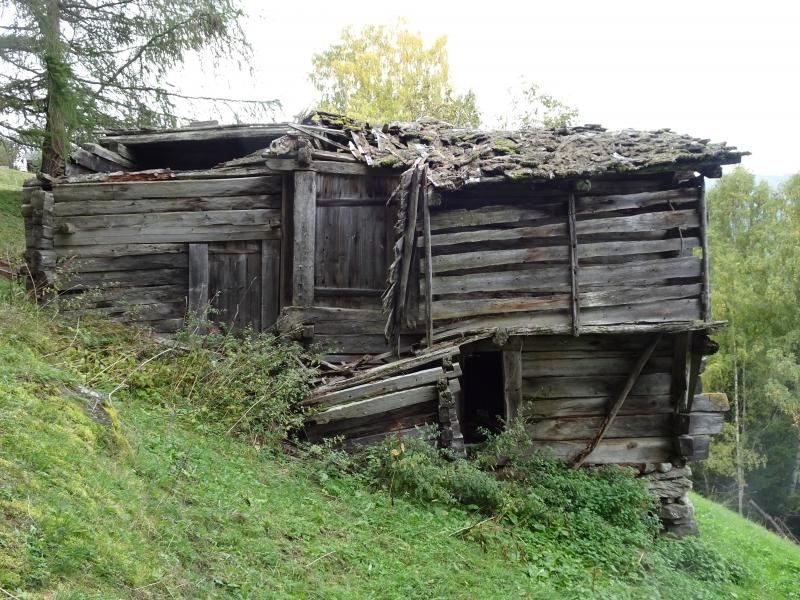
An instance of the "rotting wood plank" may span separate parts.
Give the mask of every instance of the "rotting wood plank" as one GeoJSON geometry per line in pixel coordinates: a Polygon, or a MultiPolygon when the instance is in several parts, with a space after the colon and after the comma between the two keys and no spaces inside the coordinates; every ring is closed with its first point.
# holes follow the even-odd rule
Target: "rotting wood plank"
{"type": "Polygon", "coordinates": [[[721,412],[694,412],[687,414],[682,414],[678,415],[677,424],[679,434],[694,435],[716,435],[722,433],[724,425],[724,414],[721,412]]]}
{"type": "Polygon", "coordinates": [[[396,288],[394,302],[394,320],[398,331],[404,319],[409,276],[415,245],[415,241],[419,196],[418,192],[420,185],[420,160],[414,164],[408,191],[405,195],[408,203],[406,210],[406,221],[403,239],[401,261],[398,279],[395,284],[396,288]]]}
{"type": "Polygon", "coordinates": [[[63,294],[60,299],[71,305],[89,308],[110,304],[114,306],[125,306],[139,304],[148,304],[160,302],[186,302],[187,287],[183,285],[155,285],[157,286],[127,287],[121,287],[94,289],[91,294],[63,294]]]}
{"type": "Polygon", "coordinates": [[[63,202],[58,202],[54,205],[53,214],[58,217],[89,216],[146,213],[190,212],[230,210],[279,209],[281,205],[281,197],[276,194],[261,194],[257,195],[224,196],[220,197],[199,196],[183,198],[147,198],[123,200],[94,200],[63,202]]]}
{"type": "Polygon", "coordinates": [[[433,280],[431,236],[431,218],[429,200],[426,188],[426,179],[427,167],[423,168],[422,184],[420,187],[420,199],[423,209],[423,236],[425,252],[425,305],[426,327],[426,346],[430,348],[433,344],[433,311],[432,304],[433,292],[433,280]]]}
{"type": "Polygon", "coordinates": [[[672,375],[671,390],[672,400],[676,414],[688,410],[690,397],[693,395],[689,388],[691,373],[691,363],[692,331],[677,333],[672,336],[673,340],[672,375]]]}
{"type": "MultiPolygon", "coordinates": [[[[605,354],[584,355],[582,359],[568,358],[540,358],[537,353],[524,352],[522,356],[522,371],[525,378],[556,376],[574,377],[577,371],[582,376],[602,376],[627,375],[635,362],[635,356],[628,352],[621,356],[610,357],[605,354]]],[[[644,368],[643,373],[657,372],[664,373],[670,373],[673,362],[671,356],[656,356],[655,352],[644,368]]]]}
{"type": "Polygon", "coordinates": [[[95,155],[117,166],[117,170],[133,171],[137,169],[137,165],[132,160],[98,144],[92,143],[86,143],[81,145],[82,149],[95,155]]]}
{"type": "Polygon", "coordinates": [[[292,303],[296,306],[311,306],[314,302],[314,288],[316,221],[316,172],[307,170],[294,172],[293,237],[293,270],[292,303]]]}
{"type": "Polygon", "coordinates": [[[443,369],[438,366],[424,370],[392,377],[343,389],[339,391],[320,395],[313,395],[300,403],[305,406],[323,405],[327,407],[354,401],[367,399],[376,396],[434,383],[445,376],[443,369]]]}
{"type": "Polygon", "coordinates": [[[188,312],[197,322],[198,332],[203,332],[205,328],[203,324],[206,320],[209,301],[209,261],[208,244],[189,244],[189,279],[187,303],[188,312]]]}
{"type": "MultiPolygon", "coordinates": [[[[310,168],[317,172],[330,174],[372,176],[396,176],[398,171],[383,168],[369,167],[361,163],[354,163],[339,161],[312,160],[310,168]]],[[[302,165],[295,159],[266,158],[265,162],[266,168],[276,171],[296,171],[309,168],[309,166],[302,165]]]]}
{"type": "Polygon", "coordinates": [[[322,412],[309,416],[308,420],[318,424],[323,424],[346,419],[376,415],[388,411],[435,400],[437,396],[437,389],[435,385],[424,386],[390,393],[372,398],[334,406],[322,412]]]}
{"type": "Polygon", "coordinates": [[[502,352],[502,362],[503,376],[504,396],[505,416],[507,423],[511,423],[516,420],[522,400],[522,391],[523,371],[521,358],[523,354],[517,350],[508,350],[502,352]]]}
{"type": "Polygon", "coordinates": [[[705,435],[679,435],[676,440],[677,451],[679,455],[686,459],[693,460],[701,460],[707,458],[709,453],[709,436],[705,435]]]}
{"type": "Polygon", "coordinates": [[[187,283],[187,269],[153,269],[149,270],[135,270],[104,272],[76,273],[65,276],[63,291],[67,291],[98,287],[116,287],[154,285],[170,285],[179,282],[187,283]]]}
{"type": "Polygon", "coordinates": [[[146,243],[132,243],[130,244],[112,244],[55,248],[55,254],[59,259],[80,258],[104,258],[138,256],[157,254],[169,254],[185,253],[188,245],[181,243],[164,243],[160,244],[146,243]]]}
{"type": "Polygon", "coordinates": [[[171,228],[179,229],[194,227],[238,226],[249,227],[264,225],[280,225],[280,209],[253,209],[248,210],[183,211],[175,212],[102,215],[85,216],[55,217],[55,227],[63,227],[69,224],[78,231],[87,232],[95,230],[142,228],[143,232],[167,233],[171,228]]]}
{"type": "MultiPolygon", "coordinates": [[[[534,440],[585,440],[593,437],[604,422],[604,416],[594,416],[592,417],[553,417],[534,421],[526,424],[525,428],[534,440]]],[[[665,437],[672,434],[673,416],[668,413],[619,415],[609,424],[604,434],[603,439],[624,438],[665,437]]]]}
{"type": "Polygon", "coordinates": [[[281,177],[274,176],[263,176],[193,180],[189,179],[178,180],[56,184],[52,186],[55,202],[85,201],[94,200],[99,201],[106,200],[113,201],[143,199],[236,196],[281,193],[281,177]]]}
{"type": "Polygon", "coordinates": [[[576,209],[578,214],[585,215],[622,210],[641,209],[669,203],[675,206],[696,202],[696,187],[682,187],[674,189],[626,194],[604,195],[576,194],[576,209]]]}
{"type": "MultiPolygon", "coordinates": [[[[574,397],[586,397],[618,395],[620,388],[624,389],[627,378],[623,375],[588,376],[581,374],[569,376],[523,377],[522,386],[523,399],[530,400],[545,399],[555,397],[565,398],[574,397]]],[[[656,372],[640,375],[633,384],[632,393],[639,395],[657,395],[670,394],[670,373],[656,372]]],[[[635,363],[631,369],[637,368],[635,363]]]]}
{"type": "MultiPolygon", "coordinates": [[[[435,277],[435,288],[438,295],[480,293],[499,291],[525,290],[529,292],[568,292],[570,288],[569,273],[563,266],[545,267],[533,265],[527,269],[511,271],[472,273],[468,275],[440,275],[435,277]]],[[[585,286],[608,285],[624,283],[629,285],[663,281],[672,278],[690,279],[701,276],[701,259],[694,257],[680,257],[614,264],[582,266],[580,272],[580,283],[585,286]]]]}
{"type": "Polygon", "coordinates": [[[280,310],[281,284],[281,240],[261,240],[261,247],[261,330],[266,331],[271,329],[276,323],[280,310]]]}
{"type": "MultiPolygon", "coordinates": [[[[526,419],[534,419],[562,417],[604,416],[607,412],[609,398],[608,394],[599,396],[575,398],[553,398],[549,397],[544,399],[524,400],[521,406],[521,416],[526,419]]],[[[669,394],[636,395],[631,394],[619,411],[619,415],[658,414],[672,415],[673,412],[669,394]]]]}
{"type": "MultiPolygon", "coordinates": [[[[696,228],[700,225],[697,210],[676,210],[607,218],[576,221],[574,228],[577,235],[624,233],[630,233],[673,229],[677,227],[686,228],[696,228]]],[[[483,243],[491,241],[504,241],[523,240],[533,238],[558,237],[570,235],[570,225],[566,223],[550,223],[542,225],[504,229],[476,229],[432,235],[431,244],[436,247],[471,243],[483,243]]]]}
{"type": "Polygon", "coordinates": [[[705,194],[705,180],[701,178],[701,183],[697,190],[701,223],[700,228],[700,232],[702,243],[702,260],[703,282],[702,305],[702,317],[704,321],[711,321],[710,286],[710,262],[708,238],[708,218],[705,194]]]}
{"type": "MultiPolygon", "coordinates": [[[[674,453],[673,448],[673,438],[667,437],[648,437],[644,438],[629,438],[607,439],[600,442],[585,459],[585,464],[631,464],[668,462],[674,453]]],[[[585,441],[533,441],[533,449],[545,455],[566,460],[573,460],[585,445],[585,441]]]]}
{"type": "Polygon", "coordinates": [[[577,338],[580,334],[580,306],[578,244],[576,225],[575,204],[574,192],[570,191],[568,195],[568,219],[569,241],[570,274],[571,290],[570,306],[572,321],[571,325],[572,329],[572,335],[577,338]]]}
{"type": "Polygon", "coordinates": [[[54,240],[58,246],[67,247],[106,245],[117,243],[126,245],[139,243],[160,244],[187,242],[219,242],[273,239],[280,239],[280,223],[268,223],[261,225],[252,226],[242,225],[194,226],[186,227],[168,227],[158,230],[154,227],[142,232],[138,227],[131,228],[83,231],[66,234],[55,234],[54,240]]]}
{"type": "MultiPolygon", "coordinates": [[[[468,269],[476,269],[504,265],[511,265],[549,261],[567,262],[569,258],[568,246],[545,246],[541,247],[472,252],[433,256],[433,268],[435,273],[468,269]]],[[[578,258],[583,259],[610,256],[621,256],[687,250],[698,246],[701,241],[697,238],[671,238],[663,240],[608,242],[594,242],[581,244],[578,248],[578,258]]]]}
{"type": "Polygon", "coordinates": [[[59,260],[59,267],[73,273],[134,270],[169,268],[188,268],[188,253],[182,252],[180,253],[166,253],[148,254],[133,256],[103,257],[66,257],[59,260]]]}
{"type": "Polygon", "coordinates": [[[699,412],[726,412],[730,410],[730,405],[726,394],[722,393],[706,393],[702,394],[695,394],[693,399],[692,410],[699,412]]]}
{"type": "Polygon", "coordinates": [[[603,439],[629,394],[636,384],[645,365],[648,361],[664,335],[661,333],[657,333],[642,354],[639,356],[624,385],[611,406],[608,413],[604,418],[596,434],[582,451],[574,458],[571,466],[574,469],[580,468],[587,458],[603,439]]]}

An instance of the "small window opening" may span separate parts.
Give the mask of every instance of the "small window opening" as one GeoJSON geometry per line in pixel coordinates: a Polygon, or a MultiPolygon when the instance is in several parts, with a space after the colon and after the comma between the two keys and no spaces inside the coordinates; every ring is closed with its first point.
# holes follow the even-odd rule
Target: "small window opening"
{"type": "Polygon", "coordinates": [[[483,441],[485,431],[496,433],[501,432],[506,416],[504,394],[502,356],[501,352],[484,352],[465,355],[462,381],[464,386],[463,403],[460,416],[462,432],[466,443],[474,443],[483,441]]]}

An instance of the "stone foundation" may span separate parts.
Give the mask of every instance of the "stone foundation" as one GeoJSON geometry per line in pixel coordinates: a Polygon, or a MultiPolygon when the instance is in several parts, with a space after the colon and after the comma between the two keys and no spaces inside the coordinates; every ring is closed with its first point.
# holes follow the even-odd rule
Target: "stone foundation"
{"type": "Polygon", "coordinates": [[[692,472],[688,465],[679,466],[671,463],[644,464],[640,468],[641,477],[647,478],[647,488],[658,497],[660,501],[659,516],[662,522],[662,533],[680,538],[686,535],[698,535],[699,531],[694,518],[694,508],[687,494],[693,487],[691,479],[692,472]]]}

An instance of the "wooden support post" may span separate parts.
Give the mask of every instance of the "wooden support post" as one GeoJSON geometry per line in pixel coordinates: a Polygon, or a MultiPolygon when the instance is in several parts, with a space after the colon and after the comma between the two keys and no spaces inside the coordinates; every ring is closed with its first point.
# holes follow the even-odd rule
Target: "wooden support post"
{"type": "Polygon", "coordinates": [[[293,269],[292,302],[293,306],[312,306],[314,301],[314,283],[315,275],[314,271],[316,227],[315,223],[316,211],[316,172],[309,170],[299,170],[294,172],[293,238],[293,269]]]}
{"type": "Polygon", "coordinates": [[[631,390],[636,383],[644,367],[652,355],[655,349],[663,337],[663,333],[658,333],[637,360],[624,385],[605,417],[597,434],[575,458],[572,465],[573,469],[580,468],[586,459],[602,440],[608,429],[624,403],[631,390]]]}
{"type": "Polygon", "coordinates": [[[578,262],[576,212],[574,192],[570,191],[568,195],[568,220],[569,242],[571,296],[572,334],[576,337],[580,335],[580,316],[579,293],[579,266],[578,262]]]}
{"type": "Polygon", "coordinates": [[[687,412],[694,391],[690,389],[692,358],[692,331],[674,334],[671,386],[671,394],[673,407],[675,413],[687,412]]]}
{"type": "Polygon", "coordinates": [[[188,313],[199,322],[195,329],[196,333],[205,333],[205,327],[204,323],[206,319],[209,300],[209,269],[208,244],[200,243],[189,243],[189,281],[187,301],[188,313]]]}
{"type": "Polygon", "coordinates": [[[709,258],[708,229],[708,219],[705,192],[705,179],[701,177],[698,189],[698,208],[700,215],[702,254],[702,274],[703,284],[701,300],[702,319],[707,322],[711,320],[710,287],[710,278],[709,271],[710,267],[709,258]]]}
{"type": "Polygon", "coordinates": [[[506,417],[507,424],[510,424],[516,419],[522,399],[522,353],[518,350],[504,350],[502,353],[502,358],[504,385],[504,397],[506,417]]]}
{"type": "Polygon", "coordinates": [[[281,240],[261,240],[261,330],[266,331],[272,328],[276,321],[280,310],[280,289],[281,267],[280,252],[281,240]]]}
{"type": "Polygon", "coordinates": [[[433,283],[431,236],[431,222],[430,209],[426,187],[427,164],[422,171],[419,196],[423,209],[423,232],[425,251],[425,300],[426,332],[426,343],[427,347],[431,347],[433,343],[432,289],[433,283]]]}
{"type": "Polygon", "coordinates": [[[415,247],[416,227],[418,208],[419,170],[419,162],[414,164],[408,191],[405,195],[408,203],[407,207],[406,222],[403,241],[403,250],[400,274],[397,283],[397,295],[395,299],[395,322],[399,329],[405,316],[405,308],[409,275],[415,247]]]}

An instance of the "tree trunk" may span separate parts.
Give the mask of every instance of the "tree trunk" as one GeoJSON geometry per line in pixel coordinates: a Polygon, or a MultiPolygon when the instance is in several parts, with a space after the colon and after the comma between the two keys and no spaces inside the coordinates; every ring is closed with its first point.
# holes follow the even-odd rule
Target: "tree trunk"
{"type": "Polygon", "coordinates": [[[791,473],[788,498],[791,499],[793,495],[797,493],[800,486],[800,432],[798,432],[798,436],[796,442],[796,454],[793,468],[791,473]]]}
{"type": "Polygon", "coordinates": [[[44,58],[47,84],[47,114],[42,151],[42,172],[52,176],[63,175],[67,151],[66,115],[68,104],[68,67],[64,61],[60,30],[60,13],[59,0],[47,0],[47,17],[41,28],[45,43],[45,54],[44,58]]]}
{"type": "Polygon", "coordinates": [[[744,479],[741,448],[739,389],[739,369],[736,342],[734,336],[733,345],[734,389],[734,416],[735,438],[735,459],[736,473],[737,495],[737,505],[739,515],[743,515],[744,479]]]}

